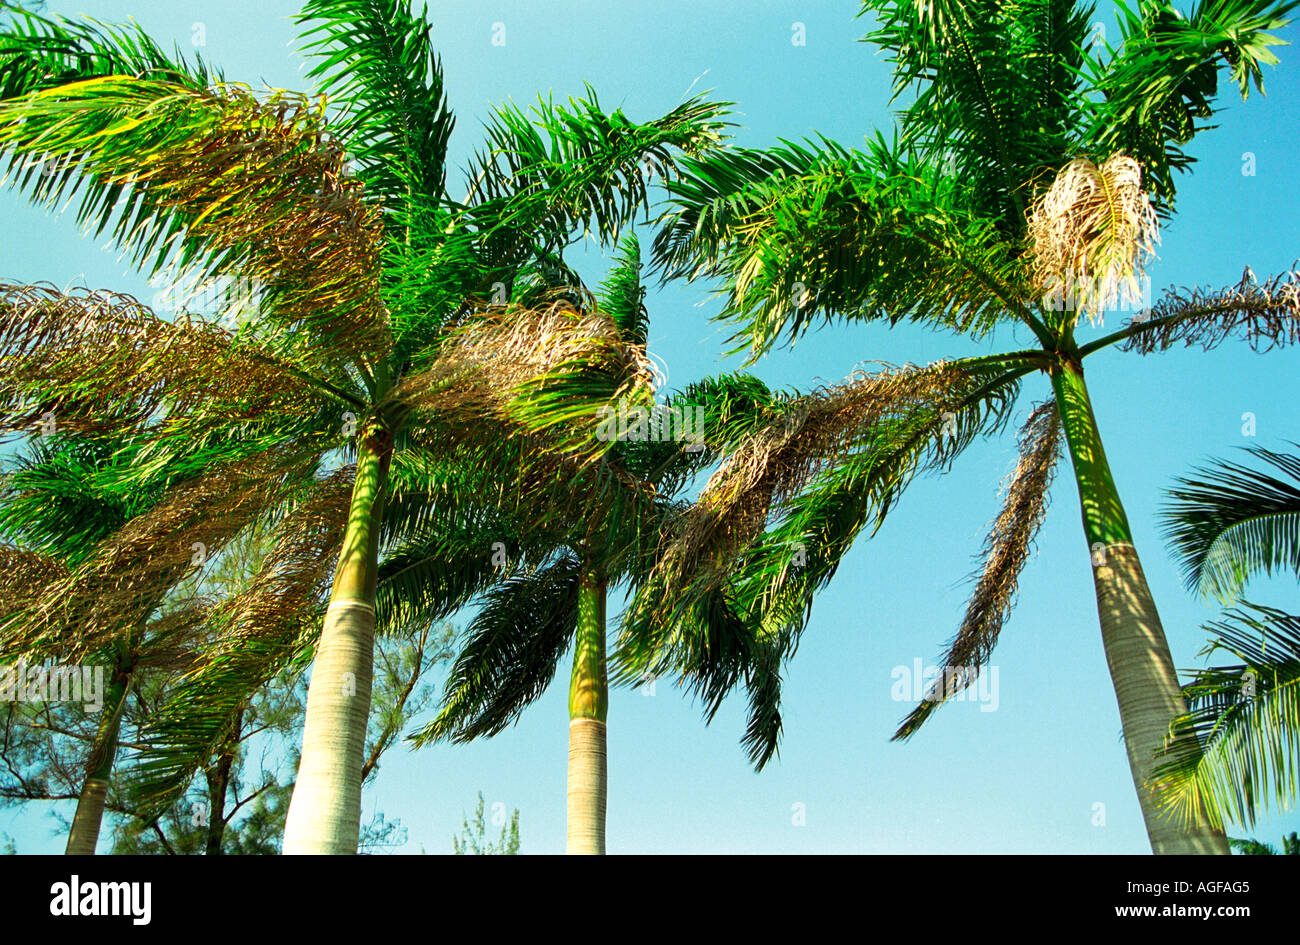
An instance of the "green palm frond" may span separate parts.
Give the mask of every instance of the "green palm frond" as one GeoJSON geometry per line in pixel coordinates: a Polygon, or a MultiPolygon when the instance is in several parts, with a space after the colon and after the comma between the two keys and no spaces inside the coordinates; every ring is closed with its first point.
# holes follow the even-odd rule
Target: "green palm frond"
{"type": "Polygon", "coordinates": [[[878,26],[863,39],[884,49],[894,68],[894,96],[911,98],[899,117],[905,142],[920,149],[925,158],[961,180],[970,209],[996,219],[1003,237],[1015,242],[1023,233],[1031,181],[1054,166],[1069,147],[1081,104],[1078,73],[1091,20],[1092,7],[1063,0],[1029,0],[973,4],[867,0],[862,11],[874,15],[878,26]]]}
{"type": "Polygon", "coordinates": [[[241,457],[216,457],[202,472],[172,486],[151,506],[98,545],[93,553],[65,577],[42,588],[39,601],[30,611],[5,621],[0,631],[17,649],[56,654],[71,661],[108,645],[124,628],[138,625],[158,604],[166,591],[222,547],[256,517],[289,500],[302,489],[302,481],[314,468],[315,456],[301,446],[284,446],[241,457]]]}
{"type": "Polygon", "coordinates": [[[1204,652],[1232,654],[1241,662],[1201,670],[1184,688],[1190,711],[1171,726],[1171,746],[1151,777],[1152,788],[1164,809],[1184,822],[1207,821],[1221,828],[1229,821],[1251,827],[1262,812],[1290,809],[1300,791],[1300,618],[1275,609],[1246,603],[1207,628],[1214,636],[1204,652]]]}
{"type": "Polygon", "coordinates": [[[695,155],[717,145],[725,126],[726,105],[695,97],[657,119],[637,124],[619,110],[605,114],[592,87],[587,86],[585,98],[571,98],[567,106],[543,98],[527,112],[511,103],[496,107],[486,127],[487,147],[476,153],[469,167],[469,203],[481,229],[491,233],[501,259],[518,258],[516,248],[529,233],[543,249],[557,250],[591,230],[605,243],[613,242],[638,211],[646,209],[651,178],[671,174],[680,154],[695,155]]]}
{"type": "Polygon", "coordinates": [[[93,551],[95,545],[123,525],[136,512],[151,504],[149,490],[133,490],[129,493],[111,489],[99,471],[123,452],[116,443],[98,439],[53,436],[33,440],[24,455],[20,455],[6,477],[5,490],[0,495],[0,536],[54,556],[73,567],[93,551]]]}
{"type": "Polygon", "coordinates": [[[919,320],[981,335],[1010,313],[1028,317],[1022,300],[1034,296],[1007,242],[997,236],[995,219],[970,213],[959,202],[958,183],[933,166],[896,151],[879,138],[870,142],[868,152],[852,151],[827,140],[763,150],[725,149],[698,159],[684,159],[680,176],[667,184],[670,206],[655,242],[655,266],[667,276],[722,278],[723,307],[719,316],[742,325],[734,340],[747,339],[752,359],[773,345],[784,331],[792,341],[820,317],[896,321],[919,320]]]}
{"type": "Polygon", "coordinates": [[[1300,576],[1300,457],[1256,447],[1246,451],[1277,474],[1230,462],[1218,461],[1189,478],[1179,478],[1177,486],[1168,490],[1169,502],[1161,514],[1165,534],[1179,560],[1189,589],[1227,602],[1238,597],[1252,576],[1288,569],[1300,576]]]}
{"type": "Polygon", "coordinates": [[[466,638],[446,686],[438,717],[410,737],[416,745],[444,739],[460,742],[496,734],[515,721],[528,704],[540,696],[553,678],[559,661],[571,642],[577,623],[580,562],[574,554],[562,553],[541,568],[517,570],[485,595],[482,607],[466,631],[466,638]]]}
{"type": "Polygon", "coordinates": [[[412,203],[433,203],[443,198],[447,146],[454,122],[445,96],[442,67],[433,48],[427,6],[417,15],[407,0],[308,0],[296,21],[305,26],[306,49],[318,59],[306,76],[321,80],[320,92],[346,104],[346,115],[336,123],[337,132],[346,142],[367,192],[384,201],[390,212],[409,213],[412,203]]]}
{"type": "Polygon", "coordinates": [[[112,26],[95,21],[71,22],[61,17],[46,17],[0,3],[11,18],[0,32],[0,99],[15,98],[40,89],[111,75],[156,79],[183,84],[199,90],[225,81],[220,72],[212,69],[196,54],[191,64],[177,49],[171,56],[138,26],[112,26]]]}
{"type": "Polygon", "coordinates": [[[1139,3],[1134,7],[1119,1],[1121,41],[1105,63],[1093,63],[1093,83],[1100,96],[1090,101],[1091,125],[1084,133],[1084,148],[1105,155],[1122,150],[1138,160],[1147,172],[1158,208],[1166,214],[1175,194],[1174,172],[1188,170],[1194,159],[1182,149],[1199,133],[1211,127],[1220,70],[1225,67],[1245,100],[1252,84],[1263,94],[1262,67],[1279,63],[1271,48],[1284,42],[1274,34],[1288,23],[1287,16],[1297,4],[1272,0],[1200,0],[1187,17],[1166,0],[1139,3]]]}
{"type": "Polygon", "coordinates": [[[783,661],[794,653],[794,636],[788,632],[768,633],[744,617],[730,587],[715,587],[681,613],[672,639],[662,641],[654,662],[629,661],[632,652],[625,643],[648,637],[647,628],[639,625],[651,611],[634,606],[624,613],[620,630],[620,646],[614,656],[615,677],[619,682],[643,684],[661,677],[677,676],[690,695],[702,701],[705,723],[711,723],[728,695],[742,686],[746,693],[748,705],[746,730],[741,740],[752,765],[759,771],[778,753],[782,723],[780,704],[783,661]]]}
{"type": "Polygon", "coordinates": [[[595,294],[599,308],[613,319],[621,334],[628,343],[645,347],[649,323],[648,313],[644,303],[646,290],[641,283],[641,256],[639,242],[634,232],[629,232],[621,239],[615,263],[606,279],[597,289],[595,294]]]}

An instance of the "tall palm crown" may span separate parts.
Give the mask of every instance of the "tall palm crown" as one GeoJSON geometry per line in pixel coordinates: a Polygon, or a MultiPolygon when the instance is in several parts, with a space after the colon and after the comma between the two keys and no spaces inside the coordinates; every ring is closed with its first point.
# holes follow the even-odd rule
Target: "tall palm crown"
{"type": "MultiPolygon", "coordinates": [[[[1062,0],[935,2],[869,0],[862,9],[877,20],[867,40],[884,49],[894,67],[896,96],[909,96],[892,140],[878,134],[859,151],[825,140],[765,149],[728,149],[685,162],[683,175],[668,185],[672,204],[654,246],[664,275],[722,280],[721,317],[737,325],[736,337],[758,356],[785,335],[795,339],[820,316],[890,323],[914,321],[980,338],[1006,323],[1027,325],[1038,343],[1031,349],[943,364],[951,379],[986,378],[940,414],[930,399],[921,414],[903,412],[846,451],[838,440],[812,484],[764,510],[778,519],[759,554],[748,554],[751,605],[791,614],[807,606],[857,532],[877,526],[915,465],[918,448],[1007,415],[990,409],[992,396],[1014,403],[1022,378],[1040,370],[1052,379],[1052,398],[1033,410],[1022,430],[1020,460],[986,545],[973,597],[945,659],[944,684],[906,718],[896,737],[907,737],[986,662],[1004,622],[1040,521],[1062,440],[1068,445],[1079,492],[1107,654],[1116,687],[1130,764],[1156,852],[1228,852],[1221,833],[1210,827],[1175,828],[1159,813],[1146,780],[1172,720],[1184,710],[1169,654],[1095,424],[1081,365],[1088,355],[1117,344],[1144,354],[1182,342],[1212,345],[1234,334],[1261,346],[1300,340],[1300,283],[1294,273],[1218,291],[1171,292],[1120,330],[1083,345],[1073,333],[1079,317],[1132,301],[1160,219],[1172,213],[1177,174],[1193,162],[1183,148],[1205,128],[1225,68],[1243,96],[1258,88],[1291,4],[1210,0],[1185,17],[1163,1],[1119,8],[1119,42],[1094,43],[1092,7],[1062,0]],[[791,568],[794,543],[806,548],[811,567],[791,568]]],[[[699,514],[711,517],[712,556],[741,553],[724,539],[725,502],[720,492],[699,514]]],[[[686,601],[704,599],[709,582],[670,568],[671,549],[661,570],[665,584],[687,588],[686,601]]]]}
{"type": "MultiPolygon", "coordinates": [[[[111,626],[113,598],[99,595],[107,574],[126,593],[141,593],[187,568],[193,540],[215,550],[266,508],[286,509],[262,586],[237,603],[228,623],[233,647],[213,672],[239,671],[250,639],[295,638],[304,605],[330,586],[308,708],[303,757],[286,836],[286,850],[354,852],[358,827],[361,752],[368,709],[379,545],[401,528],[384,510],[390,483],[449,441],[470,440],[506,474],[511,453],[488,450],[510,431],[545,430],[592,462],[605,448],[582,421],[612,397],[649,398],[650,374],[605,314],[570,304],[530,307],[509,298],[519,274],[539,265],[563,268],[563,248],[588,227],[607,239],[646,201],[646,163],[671,171],[675,152],[698,153],[719,139],[721,108],[696,99],[645,125],[601,111],[593,93],[567,106],[542,101],[530,115],[502,107],[488,124],[488,144],[471,162],[467,199],[456,200],[446,186],[445,158],[453,123],[428,22],[399,0],[312,0],[301,13],[317,80],[344,108],[284,92],[255,93],[163,51],[140,31],[78,25],[17,13],[0,38],[0,138],[19,186],[40,201],[81,193],[80,216],[156,270],[173,263],[205,276],[235,276],[257,285],[260,319],[233,331],[188,317],[169,320],[122,296],[18,287],[0,288],[0,404],[12,431],[52,416],[63,430],[146,434],[152,442],[137,467],[221,439],[239,442],[243,454],[202,472],[123,535],[109,573],[79,568],[62,589],[88,627],[111,626]],[[302,475],[332,451],[354,462],[303,486],[302,475]]],[[[52,617],[30,633],[58,633],[52,617]]]]}

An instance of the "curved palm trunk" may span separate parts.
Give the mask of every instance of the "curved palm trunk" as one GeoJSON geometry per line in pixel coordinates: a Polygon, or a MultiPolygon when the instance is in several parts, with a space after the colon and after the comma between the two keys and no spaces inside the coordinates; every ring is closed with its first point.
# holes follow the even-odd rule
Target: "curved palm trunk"
{"type": "Polygon", "coordinates": [[[284,854],[356,854],[359,836],[363,755],[371,700],[379,528],[382,519],[391,441],[371,438],[359,444],[356,476],[343,545],[316,654],[308,694],[301,759],[287,817],[282,848],[284,854]]]}
{"type": "Polygon", "coordinates": [[[102,721],[89,757],[86,777],[80,792],[64,855],[94,855],[101,827],[109,783],[117,748],[121,719],[131,679],[119,660],[113,667],[113,676],[105,696],[102,721]]]}
{"type": "Polygon", "coordinates": [[[607,783],[606,729],[608,696],[605,655],[605,584],[603,578],[591,570],[584,570],[579,587],[579,611],[575,639],[575,649],[569,699],[570,716],[567,797],[567,854],[605,854],[605,838],[607,783]]]}
{"type": "Polygon", "coordinates": [[[1152,849],[1155,854],[1230,854],[1223,832],[1208,826],[1183,826],[1159,810],[1146,783],[1174,719],[1187,711],[1162,625],[1143,572],[1103,448],[1080,366],[1067,363],[1053,372],[1053,384],[1079,490],[1085,535],[1089,545],[1104,648],[1117,697],[1129,762],[1152,849]]]}

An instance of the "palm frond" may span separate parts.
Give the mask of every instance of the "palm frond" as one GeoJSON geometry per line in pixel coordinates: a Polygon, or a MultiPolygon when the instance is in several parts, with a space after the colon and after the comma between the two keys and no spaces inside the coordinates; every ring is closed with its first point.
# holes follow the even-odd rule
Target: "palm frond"
{"type": "MultiPolygon", "coordinates": [[[[707,535],[681,567],[668,569],[693,530],[710,527],[701,502],[671,522],[630,607],[614,656],[620,680],[671,673],[684,662],[698,666],[689,632],[693,623],[704,623],[726,588],[740,618],[754,632],[795,645],[809,619],[814,595],[834,577],[840,560],[863,530],[876,531],[913,477],[921,471],[944,468],[979,435],[1000,429],[1010,414],[1024,369],[1003,374],[983,374],[971,367],[971,375],[934,396],[901,397],[888,408],[879,410],[856,431],[857,441],[829,467],[818,472],[808,487],[768,509],[778,519],[767,531],[744,542],[744,536],[707,535]]],[[[731,456],[741,456],[780,425],[765,419],[740,439],[731,456]]],[[[761,506],[765,495],[758,491],[751,499],[761,506]]],[[[779,463],[773,472],[786,476],[779,463]]]]}
{"type": "Polygon", "coordinates": [[[966,407],[963,397],[983,388],[990,376],[941,362],[927,367],[888,368],[871,374],[860,374],[845,383],[788,400],[774,418],[746,439],[707,483],[693,509],[683,519],[681,530],[666,549],[657,571],[666,585],[676,588],[699,584],[728,571],[728,564],[759,536],[770,515],[781,512],[820,472],[841,466],[861,448],[871,452],[879,448],[878,432],[891,429],[891,422],[923,415],[934,421],[950,411],[955,425],[957,414],[951,407],[966,407]]]}
{"type": "Polygon", "coordinates": [[[642,346],[646,345],[649,323],[648,312],[644,303],[646,292],[640,279],[642,266],[639,242],[634,232],[629,232],[620,241],[618,254],[615,263],[606,279],[598,288],[595,294],[599,309],[611,317],[626,341],[630,344],[642,346]]]}
{"type": "Polygon", "coordinates": [[[518,570],[486,594],[482,608],[465,632],[467,638],[452,669],[438,716],[410,738],[417,745],[444,739],[461,742],[498,733],[516,720],[521,712],[547,688],[577,626],[580,560],[566,551],[542,568],[518,570]]]}
{"type": "Polygon", "coordinates": [[[613,442],[602,441],[596,420],[602,408],[623,404],[643,404],[653,397],[653,374],[643,348],[626,343],[611,317],[593,309],[579,310],[565,299],[543,307],[527,308],[512,306],[475,315],[445,334],[438,356],[430,368],[405,380],[389,397],[393,409],[431,416],[456,414],[472,420],[487,416],[516,425],[522,433],[547,434],[555,447],[597,455],[609,450],[613,442]]]}
{"type": "Polygon", "coordinates": [[[6,619],[1,629],[8,652],[45,652],[73,661],[104,646],[126,627],[135,626],[155,608],[170,587],[241,531],[253,518],[289,498],[314,466],[315,457],[301,446],[284,446],[209,466],[204,472],[170,488],[158,502],[126,523],[63,579],[46,585],[34,607],[20,616],[6,619]]]}
{"type": "Polygon", "coordinates": [[[128,788],[150,811],[157,812],[176,797],[221,744],[236,713],[246,708],[259,688],[280,674],[304,670],[320,629],[332,573],[340,551],[355,470],[349,466],[313,484],[272,531],[273,546],[246,589],[204,610],[205,624],[218,635],[216,641],[188,665],[168,697],[138,736],[143,746],[129,769],[128,788]]]}
{"type": "MultiPolygon", "coordinates": [[[[382,226],[376,208],[364,202],[360,183],[346,176],[341,147],[330,138],[322,107],[286,93],[275,93],[263,100],[236,86],[199,90],[169,82],[110,76],[58,86],[0,103],[0,142],[15,159],[49,155],[76,170],[72,192],[89,180],[79,217],[101,231],[115,218],[113,237],[139,262],[153,258],[155,271],[168,261],[182,266],[200,262],[203,274],[228,274],[247,279],[260,288],[263,316],[288,328],[302,327],[316,344],[351,353],[364,341],[382,345],[387,332],[379,289],[382,226]]],[[[52,190],[38,183],[26,187],[37,199],[58,200],[64,189],[62,182],[52,190]]]]}
{"type": "Polygon", "coordinates": [[[1226,602],[1239,596],[1248,580],[1256,574],[1288,569],[1300,576],[1300,457],[1255,447],[1246,452],[1281,475],[1222,460],[1198,470],[1193,477],[1180,478],[1168,492],[1169,501],[1161,514],[1165,534],[1181,564],[1187,588],[1205,596],[1212,596],[1226,602]]]}
{"type": "Polygon", "coordinates": [[[345,104],[346,112],[334,125],[347,144],[367,192],[384,201],[390,212],[408,213],[412,203],[434,202],[443,198],[447,146],[454,123],[446,98],[441,64],[433,48],[427,5],[417,14],[407,0],[309,0],[295,20],[305,26],[306,49],[317,59],[306,76],[320,80],[320,91],[345,104]]]}
{"type": "Polygon", "coordinates": [[[1054,400],[1036,406],[1019,433],[1019,460],[1008,481],[1002,510],[994,522],[982,551],[980,574],[962,622],[941,663],[940,683],[909,713],[893,737],[904,740],[915,734],[937,707],[973,682],[987,663],[1013,606],[1020,575],[1031,554],[1034,539],[1047,511],[1049,493],[1061,447],[1061,425],[1054,400]]]}
{"type": "Polygon", "coordinates": [[[329,396],[323,387],[265,350],[215,325],[191,318],[165,320],[131,297],[103,291],[63,292],[53,287],[0,285],[0,355],[6,368],[0,382],[0,429],[34,432],[43,421],[53,421],[57,430],[92,432],[110,428],[120,432],[152,422],[165,403],[172,424],[215,414],[225,423],[315,414],[329,396]]]}
{"type": "Polygon", "coordinates": [[[800,145],[789,141],[769,150],[724,149],[697,159],[683,159],[680,176],[667,184],[670,209],[661,219],[654,247],[655,267],[666,276],[722,278],[723,307],[719,317],[740,323],[735,340],[747,339],[752,358],[771,347],[784,331],[792,342],[818,318],[834,315],[863,320],[919,320],[981,335],[1032,296],[1006,240],[997,238],[995,219],[970,213],[957,202],[957,182],[928,163],[907,156],[876,138],[867,152],[852,151],[824,139],[800,145]]]}
{"type": "Polygon", "coordinates": [[[1123,349],[1145,354],[1167,350],[1181,342],[1186,346],[1199,345],[1207,351],[1231,337],[1238,337],[1258,352],[1300,342],[1300,270],[1294,269],[1259,282],[1248,269],[1238,285],[1224,289],[1169,289],[1150,311],[1141,313],[1119,334],[1123,349]]]}
{"type": "Polygon", "coordinates": [[[946,167],[960,182],[971,211],[996,218],[1002,236],[1015,243],[1023,233],[1030,183],[1057,164],[1070,147],[1081,103],[1079,70],[1091,20],[1091,7],[1061,0],[1022,0],[1014,3],[900,2],[896,0],[866,0],[862,12],[874,14],[877,27],[863,39],[883,49],[894,68],[894,95],[909,100],[899,117],[905,143],[918,149],[925,160],[946,167]]]}
{"type": "Polygon", "coordinates": [[[171,56],[137,25],[125,26],[107,25],[91,19],[74,23],[61,17],[46,17],[3,4],[11,18],[0,31],[0,99],[11,99],[42,89],[110,75],[157,79],[201,89],[224,82],[221,72],[211,69],[197,53],[192,64],[177,49],[171,56]]]}
{"type": "Polygon", "coordinates": [[[519,261],[519,247],[530,244],[553,252],[592,230],[603,244],[613,242],[638,211],[647,208],[651,175],[666,176],[674,171],[678,154],[697,155],[717,145],[725,128],[726,105],[695,97],[657,119],[637,124],[620,110],[604,113],[593,88],[587,86],[585,97],[569,99],[568,106],[543,98],[527,112],[511,103],[496,107],[486,127],[487,147],[477,152],[469,165],[469,203],[480,228],[492,235],[497,258],[519,261]]]}
{"type": "Polygon", "coordinates": [[[1270,48],[1284,42],[1274,34],[1288,23],[1287,15],[1297,4],[1272,0],[1201,0],[1186,17],[1168,0],[1128,5],[1119,1],[1120,45],[1108,51],[1108,61],[1092,63],[1093,87],[1101,94],[1087,102],[1091,125],[1084,133],[1084,149],[1096,153],[1127,152],[1145,168],[1158,209],[1167,214],[1176,192],[1174,172],[1188,170],[1194,159],[1182,149],[1199,133],[1208,129],[1218,91],[1219,70],[1226,67],[1245,100],[1252,84],[1263,94],[1262,68],[1279,62],[1270,48]]]}
{"type": "Polygon", "coordinates": [[[1232,654],[1239,662],[1202,670],[1183,688],[1189,704],[1188,714],[1173,723],[1167,748],[1151,777],[1151,788],[1162,807],[1183,822],[1207,822],[1221,828],[1229,821],[1252,827],[1260,813],[1291,808],[1300,790],[1300,618],[1272,608],[1246,603],[1207,628],[1214,636],[1204,652],[1232,654]]]}

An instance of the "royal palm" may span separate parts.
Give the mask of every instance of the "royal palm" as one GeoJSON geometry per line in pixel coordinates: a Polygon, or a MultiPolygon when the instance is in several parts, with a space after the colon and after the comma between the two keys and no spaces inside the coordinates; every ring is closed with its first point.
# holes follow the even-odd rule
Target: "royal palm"
{"type": "MultiPolygon", "coordinates": [[[[669,274],[722,279],[722,313],[756,355],[826,316],[893,324],[910,321],[983,339],[998,325],[1017,325],[1033,335],[1032,348],[948,364],[997,371],[978,397],[998,389],[1013,400],[1022,378],[1044,374],[1051,396],[1033,411],[1021,432],[1021,458],[983,553],[983,565],[969,607],[945,659],[945,682],[910,714],[895,736],[906,738],[987,660],[1012,604],[1018,577],[1043,514],[1054,462],[1063,440],[1073,462],[1108,665],[1115,685],[1130,765],[1154,851],[1228,853],[1220,830],[1180,826],[1160,814],[1145,781],[1172,722],[1186,707],[1094,416],[1083,365],[1088,356],[1116,345],[1147,353],[1183,341],[1213,343],[1233,334],[1268,342],[1296,341],[1297,285],[1287,276],[1215,291],[1173,292],[1141,312],[1139,279],[1162,217],[1172,210],[1176,175],[1192,163],[1182,148],[1206,127],[1221,71],[1227,72],[1244,97],[1259,81],[1290,5],[1231,0],[1202,3],[1186,18],[1163,2],[1120,10],[1118,43],[1094,43],[1093,8],[1059,0],[918,3],[874,0],[863,6],[877,24],[868,37],[893,63],[896,94],[908,96],[896,132],[855,150],[824,140],[760,150],[728,149],[690,163],[670,188],[672,205],[655,245],[658,264],[669,274]],[[1138,312],[1126,327],[1086,344],[1076,336],[1076,324],[1122,304],[1138,312]]],[[[882,427],[875,447],[844,458],[788,508],[765,553],[752,559],[754,601],[807,604],[857,530],[874,522],[894,498],[892,464],[909,453],[882,427]],[[804,542],[812,567],[792,570],[790,546],[804,542]]],[[[962,422],[961,408],[948,411],[949,427],[962,422]]]]}

